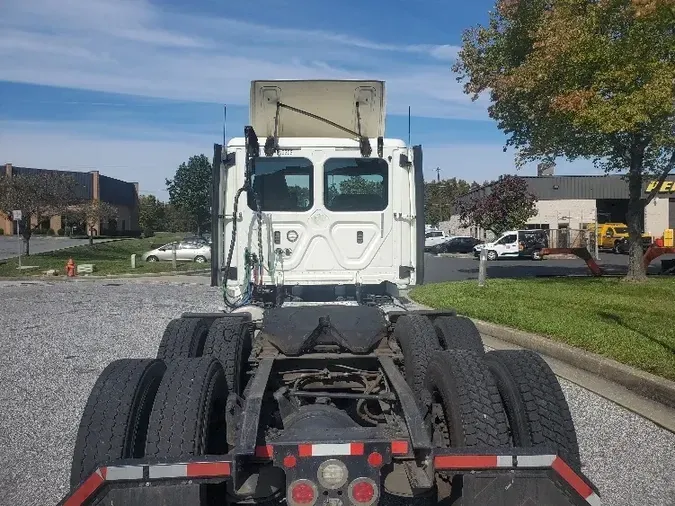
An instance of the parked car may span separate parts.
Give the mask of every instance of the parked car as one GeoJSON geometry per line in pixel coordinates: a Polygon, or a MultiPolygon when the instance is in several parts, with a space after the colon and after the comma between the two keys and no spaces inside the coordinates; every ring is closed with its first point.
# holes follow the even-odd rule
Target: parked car
{"type": "Polygon", "coordinates": [[[176,245],[176,261],[193,261],[199,263],[205,263],[210,261],[211,257],[211,245],[204,243],[199,243],[185,240],[183,241],[166,244],[158,248],[148,251],[142,255],[142,260],[147,262],[170,261],[173,259],[173,246],[176,245]]]}
{"type": "Polygon", "coordinates": [[[436,229],[425,229],[425,251],[430,251],[430,248],[434,247],[447,241],[450,237],[444,232],[440,230],[436,229]]]}
{"type": "Polygon", "coordinates": [[[430,252],[435,254],[446,253],[458,253],[469,254],[473,252],[475,246],[482,243],[482,241],[470,236],[453,236],[443,243],[431,247],[430,252]]]}
{"type": "MultiPolygon", "coordinates": [[[[619,240],[614,249],[615,252],[619,254],[629,254],[629,240],[627,237],[619,240]]],[[[652,244],[651,236],[642,236],[642,247],[644,253],[652,244]]]]}
{"type": "Polygon", "coordinates": [[[546,230],[532,229],[522,230],[508,231],[501,235],[498,239],[493,242],[474,246],[474,255],[478,257],[482,249],[487,249],[487,257],[490,261],[502,258],[530,258],[536,260],[541,260],[541,250],[548,247],[548,238],[546,230]]]}

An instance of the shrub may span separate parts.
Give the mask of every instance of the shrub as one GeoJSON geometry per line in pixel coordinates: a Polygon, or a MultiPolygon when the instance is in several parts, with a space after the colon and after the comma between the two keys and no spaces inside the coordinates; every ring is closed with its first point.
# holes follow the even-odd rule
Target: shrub
{"type": "Polygon", "coordinates": [[[65,229],[63,228],[61,228],[57,230],[57,235],[60,236],[64,236],[65,234],[65,229]]]}
{"type": "Polygon", "coordinates": [[[3,235],[4,235],[4,229],[2,228],[0,228],[0,236],[3,235]]]}
{"type": "Polygon", "coordinates": [[[47,232],[47,235],[52,236],[56,235],[55,234],[55,233],[54,229],[50,228],[47,232]]]}

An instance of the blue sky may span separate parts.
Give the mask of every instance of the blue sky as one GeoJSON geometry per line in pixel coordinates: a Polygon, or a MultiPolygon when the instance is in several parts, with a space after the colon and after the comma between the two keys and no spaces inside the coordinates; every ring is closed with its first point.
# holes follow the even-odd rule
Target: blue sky
{"type": "MultiPolygon", "coordinates": [[[[100,170],[103,174],[140,183],[141,192],[167,198],[164,182],[189,155],[203,153],[212,156],[212,144],[223,139],[223,103],[228,105],[228,137],[240,135],[248,117],[248,94],[251,79],[362,78],[387,81],[387,137],[407,138],[407,106],[412,108],[412,142],[424,144],[426,179],[435,178],[434,167],[441,167],[441,176],[481,181],[514,172],[513,153],[502,151],[505,138],[487,116],[485,99],[473,102],[463,93],[451,70],[464,27],[485,22],[492,0],[464,2],[441,0],[342,0],[328,3],[306,0],[260,0],[253,2],[210,0],[2,0],[0,8],[0,163],[72,170],[100,170]]],[[[592,172],[591,163],[559,163],[558,173],[592,172]]],[[[533,165],[519,171],[523,174],[535,174],[533,165]]]]}

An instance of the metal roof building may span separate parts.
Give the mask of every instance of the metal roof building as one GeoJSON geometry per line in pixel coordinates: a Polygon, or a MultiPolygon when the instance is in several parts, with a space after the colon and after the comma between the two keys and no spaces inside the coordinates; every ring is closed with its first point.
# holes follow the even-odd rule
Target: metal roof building
{"type": "MultiPolygon", "coordinates": [[[[521,176],[527,183],[530,192],[537,197],[537,215],[528,222],[528,228],[562,229],[579,230],[592,223],[625,223],[629,196],[627,181],[620,175],[543,175],[541,176],[521,176]]],[[[666,229],[675,228],[675,175],[670,175],[659,188],[655,199],[646,206],[642,222],[643,231],[655,237],[660,237],[666,229]]],[[[452,233],[470,233],[484,236],[484,232],[462,228],[456,215],[441,226],[452,233]]],[[[464,195],[459,199],[471,199],[491,191],[493,185],[488,185],[464,195]]],[[[646,177],[644,182],[642,193],[645,199],[656,183],[655,178],[646,177]]]]}

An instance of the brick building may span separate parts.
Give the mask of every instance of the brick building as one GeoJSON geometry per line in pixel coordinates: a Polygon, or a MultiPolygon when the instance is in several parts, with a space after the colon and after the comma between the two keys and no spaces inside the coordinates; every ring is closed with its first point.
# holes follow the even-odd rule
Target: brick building
{"type": "MultiPolygon", "coordinates": [[[[97,171],[84,172],[66,171],[48,171],[68,175],[76,181],[78,197],[87,200],[99,200],[114,206],[117,210],[117,220],[111,220],[106,223],[94,223],[90,224],[70,222],[66,216],[52,216],[44,219],[39,222],[34,217],[32,225],[47,230],[52,229],[55,233],[62,229],[69,228],[75,235],[87,235],[92,226],[94,230],[94,235],[135,235],[140,233],[139,220],[139,190],[138,183],[128,182],[102,175],[97,171]]],[[[9,163],[0,168],[9,177],[46,171],[43,169],[14,166],[9,163]]],[[[5,234],[16,233],[16,224],[3,214],[0,218],[0,226],[5,234]]]]}

